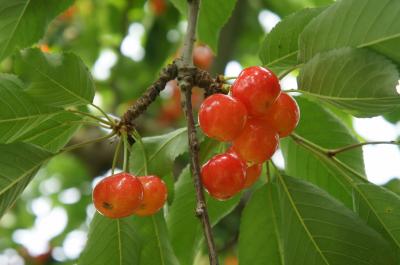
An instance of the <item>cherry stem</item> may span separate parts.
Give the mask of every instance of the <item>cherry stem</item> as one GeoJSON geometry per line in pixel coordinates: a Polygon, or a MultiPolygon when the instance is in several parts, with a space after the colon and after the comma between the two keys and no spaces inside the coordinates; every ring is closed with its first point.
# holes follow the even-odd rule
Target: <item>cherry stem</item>
{"type": "Polygon", "coordinates": [[[105,124],[109,126],[113,126],[113,124],[112,124],[108,121],[96,116],[89,113],[84,112],[76,110],[72,110],[70,109],[66,111],[77,114],[88,117],[100,122],[101,123],[105,124]]]}
{"type": "Polygon", "coordinates": [[[369,142],[365,142],[353,144],[341,147],[341,148],[327,150],[327,155],[331,157],[335,156],[340,153],[351,150],[357,148],[367,145],[389,144],[394,145],[400,145],[400,142],[398,141],[373,141],[369,142]]]}
{"type": "Polygon", "coordinates": [[[278,79],[281,80],[286,76],[291,73],[291,72],[295,70],[301,66],[303,65],[301,64],[297,65],[296,65],[287,69],[278,75],[278,79]]]}
{"type": "Polygon", "coordinates": [[[111,119],[109,115],[101,108],[93,103],[92,103],[89,105],[95,108],[102,113],[105,118],[109,121],[110,125],[114,126],[115,125],[115,121],[111,119]]]}
{"type": "Polygon", "coordinates": [[[128,158],[129,160],[128,150],[129,146],[128,139],[126,132],[123,132],[122,135],[122,139],[124,144],[124,148],[123,165],[123,171],[125,172],[129,172],[129,167],[128,158]]]}
{"type": "Polygon", "coordinates": [[[117,161],[120,153],[120,149],[122,144],[122,140],[120,139],[118,139],[118,144],[117,142],[116,148],[114,154],[112,165],[111,172],[112,175],[114,175],[117,161]]]}
{"type": "Polygon", "coordinates": [[[133,129],[132,135],[134,139],[139,145],[141,149],[144,161],[144,174],[147,175],[148,175],[148,159],[146,151],[144,144],[142,140],[142,138],[136,129],[134,131],[133,129]]]}
{"type": "Polygon", "coordinates": [[[270,183],[271,181],[271,176],[270,167],[270,163],[272,163],[272,161],[268,160],[267,162],[266,160],[265,166],[266,164],[266,169],[267,183],[270,183]]]}
{"type": "Polygon", "coordinates": [[[224,76],[223,79],[224,81],[233,80],[237,79],[237,75],[236,77],[234,76],[229,76],[231,77],[224,76]]]}
{"type": "Polygon", "coordinates": [[[94,143],[103,141],[104,140],[108,139],[112,137],[117,133],[113,132],[112,133],[102,137],[97,138],[81,143],[69,146],[66,147],[60,150],[59,153],[62,153],[70,151],[86,146],[86,145],[94,143]]]}

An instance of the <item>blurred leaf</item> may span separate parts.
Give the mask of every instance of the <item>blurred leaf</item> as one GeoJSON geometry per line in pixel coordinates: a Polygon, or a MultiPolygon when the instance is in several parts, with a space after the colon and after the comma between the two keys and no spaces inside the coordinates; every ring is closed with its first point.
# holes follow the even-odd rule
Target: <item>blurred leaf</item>
{"type": "Polygon", "coordinates": [[[280,216],[279,207],[279,198],[277,192],[277,188],[275,184],[271,183],[264,185],[255,191],[244,209],[241,218],[239,241],[239,258],[240,264],[263,265],[267,264],[282,265],[284,264],[284,260],[282,248],[282,244],[279,231],[280,216]]]}
{"type": "Polygon", "coordinates": [[[187,12],[187,0],[170,0],[173,4],[180,12],[183,16],[186,16],[187,12]]]}
{"type": "Polygon", "coordinates": [[[400,220],[399,216],[400,206],[400,197],[394,193],[383,188],[372,184],[357,184],[357,191],[355,194],[356,210],[361,217],[372,227],[376,229],[381,234],[391,242],[393,242],[396,248],[400,248],[400,220]]]}
{"type": "Polygon", "coordinates": [[[400,1],[394,0],[383,0],[379,1],[373,0],[348,0],[344,1],[338,1],[321,14],[310,23],[308,25],[300,36],[300,60],[303,62],[310,60],[313,56],[320,52],[342,47],[370,47],[393,59],[400,57],[400,51],[398,48],[400,45],[400,20],[397,18],[400,11],[400,1]],[[396,47],[396,49],[391,48],[396,47]]]}
{"type": "Polygon", "coordinates": [[[388,121],[394,124],[395,124],[400,121],[400,108],[396,108],[395,110],[389,113],[384,114],[383,117],[388,121]]]}
{"type": "Polygon", "coordinates": [[[389,245],[378,233],[369,227],[352,212],[322,190],[305,182],[298,179],[285,176],[279,176],[279,182],[281,198],[282,220],[282,237],[286,264],[348,264],[359,265],[363,264],[380,265],[397,264],[389,245]]]}
{"type": "Polygon", "coordinates": [[[200,41],[205,43],[209,45],[212,50],[216,53],[218,49],[219,34],[221,29],[228,20],[236,4],[236,0],[202,0],[201,3],[198,26],[198,36],[200,41]]]}
{"type": "Polygon", "coordinates": [[[52,156],[52,154],[44,150],[30,144],[22,143],[13,143],[11,144],[0,144],[0,217],[11,207],[17,198],[22,192],[34,176],[40,166],[52,156]]]}
{"type": "Polygon", "coordinates": [[[269,68],[273,69],[277,67],[287,69],[292,67],[298,64],[298,37],[308,23],[315,17],[322,12],[326,8],[315,8],[313,9],[304,9],[285,18],[273,28],[271,32],[267,34],[261,46],[260,53],[260,58],[263,65],[269,68]]]}
{"type": "Polygon", "coordinates": [[[96,213],[91,223],[86,246],[82,253],[78,263],[80,265],[108,265],[112,264],[129,265],[135,265],[140,264],[140,251],[142,246],[133,219],[138,217],[131,217],[119,219],[111,219],[96,213]]]}
{"type": "Polygon", "coordinates": [[[384,188],[389,190],[393,192],[398,195],[400,195],[400,179],[396,178],[393,178],[385,184],[383,186],[384,188]]]}
{"type": "MultiPolygon", "coordinates": [[[[167,175],[172,171],[173,161],[180,155],[186,152],[188,148],[187,143],[187,128],[181,128],[163,135],[142,138],[145,148],[146,155],[148,160],[148,173],[157,175],[162,178],[167,175]]],[[[139,144],[134,144],[131,151],[130,162],[131,171],[137,175],[140,175],[144,174],[144,156],[139,144]]]]}
{"type": "Polygon", "coordinates": [[[29,85],[27,92],[38,101],[51,106],[62,107],[83,105],[90,104],[93,100],[95,92],[95,86],[90,73],[79,57],[71,53],[53,54],[43,53],[37,49],[28,49],[23,51],[17,56],[16,71],[23,79],[28,81],[29,85]]]}
{"type": "Polygon", "coordinates": [[[19,140],[37,145],[51,152],[56,152],[66,145],[72,137],[75,132],[80,128],[80,125],[72,122],[77,122],[81,121],[81,117],[69,112],[60,112],[48,119],[39,124],[37,124],[35,128],[29,131],[17,139],[17,141],[19,140]]]}
{"type": "Polygon", "coordinates": [[[9,143],[17,140],[22,140],[24,134],[51,118],[55,113],[61,110],[38,104],[25,92],[23,83],[15,76],[6,74],[0,74],[0,143],[9,143]]]}
{"type": "MultiPolygon", "coordinates": [[[[173,248],[178,259],[181,265],[192,265],[195,257],[199,250],[199,244],[203,238],[203,234],[200,221],[195,215],[196,201],[194,184],[188,167],[183,171],[175,185],[175,198],[170,208],[167,217],[167,223],[173,248]]],[[[240,196],[237,196],[227,201],[217,201],[206,194],[206,200],[211,224],[214,226],[220,220],[234,209],[239,202],[240,196]]]]}
{"type": "Polygon", "coordinates": [[[316,7],[325,5],[329,4],[333,2],[333,0],[309,0],[305,1],[293,0],[264,0],[265,6],[266,8],[271,10],[277,13],[281,16],[285,16],[293,13],[305,8],[316,7]]]}
{"type": "Polygon", "coordinates": [[[400,97],[395,88],[399,79],[399,75],[395,65],[385,58],[370,51],[350,48],[344,48],[325,53],[319,54],[304,65],[298,79],[299,89],[304,90],[306,95],[310,95],[324,101],[334,105],[358,117],[368,117],[375,116],[394,109],[400,104],[400,97]]]}
{"type": "MultiPolygon", "coordinates": [[[[352,207],[352,189],[342,177],[340,177],[341,173],[337,170],[327,161],[319,157],[295,143],[292,139],[286,138],[281,141],[281,146],[285,159],[285,169],[288,174],[309,181],[325,190],[349,207],[352,207]]],[[[301,118],[298,126],[295,131],[300,136],[324,148],[333,149],[359,142],[350,131],[339,119],[330,112],[321,106],[299,97],[295,97],[301,109],[301,118]]],[[[353,149],[338,155],[337,158],[361,173],[365,172],[362,153],[361,149],[353,149]]]]}
{"type": "Polygon", "coordinates": [[[0,29],[0,61],[12,53],[18,48],[23,48],[28,46],[39,40],[44,34],[47,26],[56,15],[73,3],[73,0],[60,0],[56,1],[50,0],[33,1],[29,0],[0,0],[0,25],[3,25],[0,29]]]}
{"type": "Polygon", "coordinates": [[[163,212],[161,211],[156,214],[146,217],[136,217],[133,219],[134,227],[137,229],[141,239],[141,246],[142,246],[140,258],[140,264],[152,264],[173,265],[177,265],[179,264],[173,252],[166,225],[163,212]]]}

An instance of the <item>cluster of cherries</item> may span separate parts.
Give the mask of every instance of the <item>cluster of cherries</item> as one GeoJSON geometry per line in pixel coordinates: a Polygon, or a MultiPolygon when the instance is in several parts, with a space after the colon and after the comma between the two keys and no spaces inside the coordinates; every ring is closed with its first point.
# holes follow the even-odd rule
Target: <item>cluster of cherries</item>
{"type": "Polygon", "coordinates": [[[200,127],[207,136],[224,142],[232,142],[231,146],[226,153],[216,155],[203,165],[201,172],[203,185],[212,197],[223,200],[229,199],[243,189],[252,185],[260,176],[263,162],[268,161],[279,147],[279,138],[287,136],[294,130],[298,123],[300,114],[296,101],[288,94],[281,92],[279,81],[275,74],[269,70],[258,66],[253,66],[243,70],[231,87],[231,95],[215,94],[205,99],[200,107],[198,116],[200,127]]]}
{"type": "Polygon", "coordinates": [[[153,175],[137,177],[128,173],[119,173],[102,179],[95,187],[93,191],[93,201],[96,208],[101,214],[110,218],[120,218],[132,215],[143,216],[148,216],[156,213],[162,208],[167,198],[167,187],[163,180],[158,177],[153,175]]]}

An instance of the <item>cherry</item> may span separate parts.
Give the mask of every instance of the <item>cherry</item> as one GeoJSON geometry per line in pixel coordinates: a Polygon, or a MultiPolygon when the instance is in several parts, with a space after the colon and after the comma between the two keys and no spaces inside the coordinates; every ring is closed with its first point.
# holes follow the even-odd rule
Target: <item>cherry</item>
{"type": "MultiPolygon", "coordinates": [[[[246,178],[244,186],[244,188],[247,188],[254,184],[257,181],[261,174],[262,168],[262,164],[256,164],[249,166],[247,165],[245,161],[242,162],[244,163],[246,170],[246,178]]],[[[227,152],[228,153],[234,156],[239,158],[238,154],[234,151],[232,147],[230,147],[227,152]]]]}
{"type": "Polygon", "coordinates": [[[206,45],[197,45],[193,50],[193,61],[194,65],[204,70],[209,70],[213,62],[214,55],[213,54],[212,50],[206,45]]]}
{"type": "Polygon", "coordinates": [[[289,135],[296,127],[299,121],[300,117],[300,112],[299,108],[295,99],[289,95],[285,93],[281,93],[277,100],[275,102],[270,108],[266,114],[265,117],[266,122],[274,128],[278,132],[280,137],[284,137],[289,135]]]}
{"type": "Polygon", "coordinates": [[[143,200],[139,207],[134,211],[134,215],[145,216],[152,215],[161,209],[167,199],[167,189],[166,185],[164,181],[158,177],[153,175],[138,177],[138,178],[142,185],[144,191],[143,196],[143,200]]]}
{"type": "Polygon", "coordinates": [[[242,70],[242,71],[232,86],[232,96],[241,101],[247,108],[249,115],[256,116],[261,116],[265,114],[268,108],[272,105],[279,95],[281,91],[278,78],[276,77],[274,73],[267,69],[257,66],[253,66],[242,70]]]}
{"type": "Polygon", "coordinates": [[[228,141],[232,140],[240,134],[246,122],[247,116],[247,111],[243,104],[239,101],[229,96],[222,94],[214,94],[204,100],[200,108],[198,116],[200,126],[204,133],[211,138],[214,138],[221,141],[228,141]]]}
{"type": "Polygon", "coordinates": [[[166,10],[167,9],[167,5],[165,0],[150,0],[150,7],[153,12],[158,16],[162,15],[166,10]]]}
{"type": "Polygon", "coordinates": [[[211,196],[217,199],[221,200],[225,200],[230,198],[240,191],[242,189],[245,182],[245,167],[242,161],[238,158],[228,153],[220,154],[213,157],[205,164],[203,166],[201,170],[201,176],[204,186],[211,196]]]}
{"type": "Polygon", "coordinates": [[[143,187],[138,178],[128,173],[120,173],[105,178],[97,184],[93,191],[93,201],[96,208],[101,214],[110,218],[122,218],[131,215],[134,211],[141,203],[143,199],[143,187]]]}
{"type": "Polygon", "coordinates": [[[269,126],[264,120],[257,118],[249,118],[242,132],[233,142],[232,149],[237,153],[239,157],[245,161],[249,162],[250,164],[261,163],[271,158],[277,149],[279,142],[279,138],[277,132],[269,126]]]}

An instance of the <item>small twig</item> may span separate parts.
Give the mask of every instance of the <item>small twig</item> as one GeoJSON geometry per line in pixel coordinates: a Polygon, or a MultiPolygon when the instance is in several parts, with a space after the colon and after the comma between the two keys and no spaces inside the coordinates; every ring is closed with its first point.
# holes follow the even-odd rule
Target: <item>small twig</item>
{"type": "Polygon", "coordinates": [[[372,141],[370,142],[366,142],[353,144],[342,147],[335,149],[333,149],[327,150],[327,155],[331,157],[335,156],[340,153],[357,148],[367,145],[385,144],[400,145],[400,142],[398,141],[372,141]]]}

